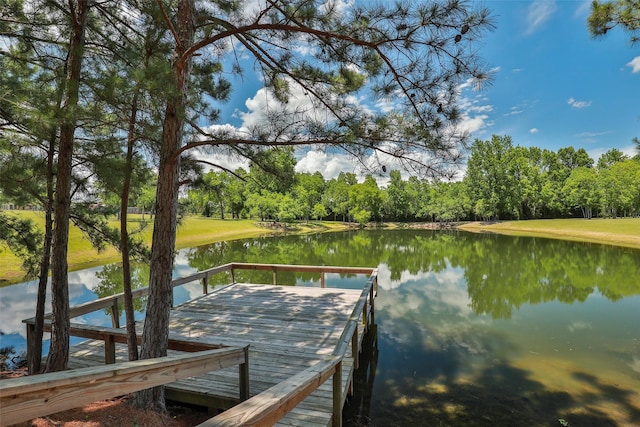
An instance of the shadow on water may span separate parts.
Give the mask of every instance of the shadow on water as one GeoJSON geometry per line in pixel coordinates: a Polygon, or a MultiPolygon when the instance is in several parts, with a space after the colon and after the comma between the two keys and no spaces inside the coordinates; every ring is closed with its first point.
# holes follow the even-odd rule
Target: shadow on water
{"type": "MultiPolygon", "coordinates": [[[[343,416],[345,426],[554,426],[595,427],[640,425],[640,408],[633,403],[639,392],[603,383],[596,376],[582,372],[573,372],[571,376],[585,385],[582,392],[573,395],[565,391],[556,391],[531,378],[531,372],[511,365],[505,358],[487,358],[470,376],[468,363],[477,364],[478,358],[470,358],[466,349],[444,346],[440,349],[413,348],[409,351],[378,336],[379,331],[376,327],[365,343],[360,358],[359,368],[354,375],[355,387],[354,394],[345,407],[343,416]],[[618,408],[614,414],[602,410],[603,399],[618,408]]],[[[485,346],[490,347],[496,343],[486,342],[485,346]]]]}

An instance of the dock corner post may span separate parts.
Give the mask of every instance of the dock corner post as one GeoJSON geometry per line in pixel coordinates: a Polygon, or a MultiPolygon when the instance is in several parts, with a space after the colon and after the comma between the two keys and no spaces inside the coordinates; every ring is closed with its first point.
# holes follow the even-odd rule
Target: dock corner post
{"type": "Polygon", "coordinates": [[[32,361],[33,343],[35,331],[35,323],[27,323],[26,326],[27,350],[27,361],[29,362],[28,366],[29,370],[28,374],[31,375],[37,374],[37,372],[31,372],[32,368],[31,360],[32,361]]]}
{"type": "Polygon", "coordinates": [[[240,401],[244,401],[248,399],[250,394],[249,383],[249,354],[248,350],[249,346],[245,346],[244,349],[245,358],[245,362],[239,365],[239,375],[240,401]]]}
{"type": "Polygon", "coordinates": [[[231,278],[231,282],[233,285],[236,281],[235,280],[235,269],[232,267],[231,266],[230,273],[231,278]]]}
{"type": "Polygon", "coordinates": [[[333,419],[332,426],[337,427],[342,427],[342,402],[343,404],[342,395],[342,362],[341,360],[336,364],[335,371],[333,378],[333,419]]]}

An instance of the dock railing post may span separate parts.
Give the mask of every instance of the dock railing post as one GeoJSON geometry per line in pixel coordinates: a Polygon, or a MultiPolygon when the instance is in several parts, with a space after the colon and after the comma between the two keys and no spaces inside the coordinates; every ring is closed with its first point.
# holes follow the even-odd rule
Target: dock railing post
{"type": "Polygon", "coordinates": [[[39,372],[31,372],[32,368],[32,363],[31,365],[32,357],[31,353],[33,352],[32,343],[34,338],[35,330],[35,324],[29,323],[26,324],[27,346],[27,361],[30,361],[28,366],[29,370],[28,375],[34,375],[39,372]]]}
{"type": "Polygon", "coordinates": [[[233,285],[236,281],[235,280],[235,269],[232,267],[231,266],[230,273],[231,278],[231,282],[233,285]]]}
{"type": "Polygon", "coordinates": [[[249,383],[249,346],[245,346],[244,349],[245,359],[245,363],[239,364],[239,377],[240,401],[244,401],[248,399],[250,394],[249,383]]]}
{"type": "Polygon", "coordinates": [[[207,295],[208,293],[208,276],[204,276],[202,280],[203,291],[203,295],[207,295]]]}
{"type": "Polygon", "coordinates": [[[111,313],[112,327],[116,329],[120,328],[119,322],[118,303],[118,299],[114,298],[111,308],[111,313]]]}
{"type": "Polygon", "coordinates": [[[273,285],[277,285],[277,271],[274,267],[273,272],[273,285]]]}
{"type": "Polygon", "coordinates": [[[342,360],[336,364],[335,371],[333,377],[333,419],[332,426],[337,427],[342,427],[342,360]]]}
{"type": "Polygon", "coordinates": [[[115,341],[113,335],[107,334],[104,336],[105,356],[105,364],[113,364],[116,362],[115,347],[115,341]]]}
{"type": "Polygon", "coordinates": [[[325,288],[325,273],[323,272],[321,272],[320,279],[320,286],[321,288],[325,288]]]}

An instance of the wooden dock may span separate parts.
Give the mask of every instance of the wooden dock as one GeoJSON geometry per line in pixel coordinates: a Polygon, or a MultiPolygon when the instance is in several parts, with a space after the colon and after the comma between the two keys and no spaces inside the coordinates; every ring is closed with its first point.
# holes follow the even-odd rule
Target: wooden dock
{"type": "MultiPolygon", "coordinates": [[[[171,338],[188,340],[208,344],[236,347],[249,346],[249,396],[259,396],[266,390],[302,372],[336,354],[336,348],[342,348],[339,397],[340,412],[346,398],[352,391],[354,371],[364,335],[373,319],[373,283],[364,278],[362,283],[369,282],[370,291],[319,287],[232,283],[175,307],[171,313],[170,324],[171,338]],[[358,320],[354,329],[354,317],[358,320]]],[[[240,378],[236,366],[166,384],[167,399],[206,406],[212,409],[228,409],[239,403],[240,378]]],[[[335,401],[334,379],[330,378],[279,420],[278,425],[303,426],[323,426],[334,425],[335,401]]],[[[103,364],[105,359],[105,340],[89,340],[72,347],[69,368],[79,368],[103,364]]],[[[115,344],[115,361],[126,361],[126,347],[122,344],[115,344]]],[[[273,267],[274,283],[278,281],[273,267]]],[[[324,287],[324,270],[321,282],[324,287]]]]}

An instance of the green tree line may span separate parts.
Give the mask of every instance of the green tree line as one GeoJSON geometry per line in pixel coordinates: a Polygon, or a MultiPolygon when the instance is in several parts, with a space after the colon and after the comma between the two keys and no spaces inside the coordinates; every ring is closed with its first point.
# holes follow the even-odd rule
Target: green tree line
{"type": "Polygon", "coordinates": [[[200,177],[190,188],[186,197],[182,199],[182,208],[189,213],[226,218],[251,218],[288,223],[308,220],[331,219],[365,224],[371,221],[424,221],[447,222],[463,220],[531,219],[535,218],[639,216],[640,212],[640,156],[630,157],[615,149],[608,150],[595,162],[583,148],[564,147],[555,151],[533,147],[514,146],[510,137],[494,135],[489,141],[476,140],[471,148],[466,173],[461,181],[447,182],[411,177],[405,180],[397,170],[390,171],[386,186],[379,186],[373,175],[368,175],[359,183],[354,174],[343,172],[336,178],[327,180],[318,172],[312,174],[295,172],[295,159],[292,151],[271,152],[273,164],[280,165],[269,180],[260,168],[251,163],[248,171],[240,168],[232,174],[212,170],[200,177]]]}

